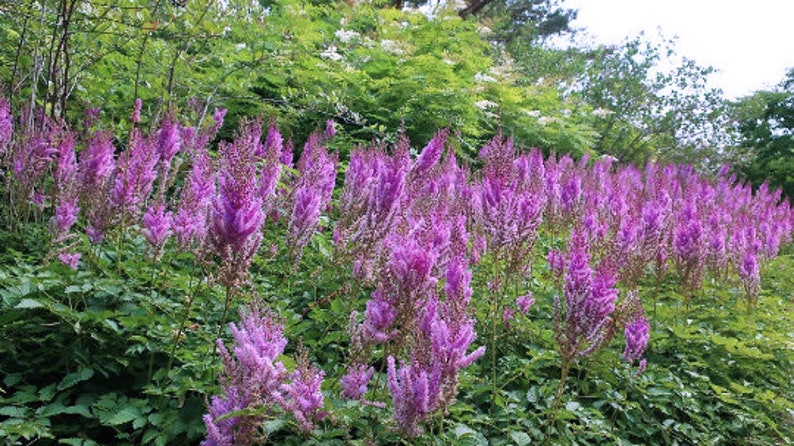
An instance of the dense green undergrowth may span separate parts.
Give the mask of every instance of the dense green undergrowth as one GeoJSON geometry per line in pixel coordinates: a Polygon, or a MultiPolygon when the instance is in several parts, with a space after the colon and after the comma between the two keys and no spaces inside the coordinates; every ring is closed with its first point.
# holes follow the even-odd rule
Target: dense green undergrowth
{"type": "MultiPolygon", "coordinates": [[[[526,316],[520,316],[498,334],[499,386],[495,393],[489,378],[487,360],[462,371],[458,400],[446,415],[432,420],[425,435],[412,439],[410,444],[741,444],[754,445],[787,444],[794,440],[794,348],[793,317],[794,257],[789,251],[767,266],[757,308],[749,313],[738,284],[708,279],[687,308],[671,276],[659,285],[647,283],[640,290],[652,327],[647,369],[639,376],[622,360],[617,346],[574,367],[568,380],[564,400],[552,423],[548,424],[560,373],[550,315],[554,288],[544,263],[538,262],[531,282],[537,302],[526,316]]],[[[0,256],[0,376],[0,435],[9,444],[197,444],[206,432],[201,418],[207,398],[218,391],[217,376],[221,364],[212,344],[222,323],[223,294],[187,256],[171,254],[156,263],[146,260],[143,239],[128,239],[122,257],[110,245],[93,249],[87,267],[75,271],[47,258],[36,225],[1,234],[6,249],[0,256]]],[[[331,376],[341,376],[349,341],[345,333],[351,308],[362,308],[369,291],[347,280],[349,265],[335,262],[326,234],[318,234],[306,250],[300,268],[288,268],[292,259],[277,256],[257,259],[252,268],[253,289],[232,303],[236,308],[257,295],[280,313],[290,342],[283,361],[289,368],[300,344],[312,352],[312,361],[331,376]]],[[[275,417],[264,425],[273,444],[388,444],[405,442],[392,430],[387,412],[359,401],[342,401],[337,381],[326,380],[323,390],[331,412],[311,435],[292,434],[287,421],[275,417]]],[[[472,284],[476,295],[485,289],[484,278],[476,275],[472,284]]],[[[376,380],[385,380],[385,364],[376,364],[376,380]]]]}

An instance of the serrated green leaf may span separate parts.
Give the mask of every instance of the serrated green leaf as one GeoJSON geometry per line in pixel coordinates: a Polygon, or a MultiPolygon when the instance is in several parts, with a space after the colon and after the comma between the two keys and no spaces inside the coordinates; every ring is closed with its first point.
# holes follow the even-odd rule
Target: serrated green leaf
{"type": "Polygon", "coordinates": [[[28,411],[28,409],[24,407],[14,406],[2,406],[0,409],[0,415],[15,418],[25,418],[28,411]]]}
{"type": "Polygon", "coordinates": [[[477,433],[474,429],[464,424],[458,424],[453,428],[453,432],[458,439],[468,436],[472,436],[477,433]]]}
{"type": "Polygon", "coordinates": [[[121,408],[105,420],[103,421],[106,423],[113,426],[122,424],[130,422],[138,418],[142,415],[140,411],[137,407],[133,406],[126,406],[121,408]]]}
{"type": "Polygon", "coordinates": [[[3,380],[4,384],[8,387],[12,387],[21,380],[22,376],[21,374],[15,373],[13,374],[8,374],[3,380]]]}
{"type": "Polygon", "coordinates": [[[41,308],[45,306],[35,299],[26,298],[21,300],[14,308],[21,309],[30,309],[41,308]]]}
{"type": "Polygon", "coordinates": [[[61,381],[58,386],[58,390],[64,390],[74,386],[78,383],[89,379],[94,376],[94,370],[90,368],[83,368],[76,372],[67,374],[61,381]]]}
{"type": "Polygon", "coordinates": [[[271,434],[280,430],[286,425],[286,421],[281,418],[275,418],[277,419],[268,420],[263,423],[263,427],[266,433],[271,434]]]}
{"type": "Polygon", "coordinates": [[[510,431],[509,435],[514,442],[518,446],[523,446],[527,445],[531,443],[531,438],[526,432],[516,431],[510,431]]]}

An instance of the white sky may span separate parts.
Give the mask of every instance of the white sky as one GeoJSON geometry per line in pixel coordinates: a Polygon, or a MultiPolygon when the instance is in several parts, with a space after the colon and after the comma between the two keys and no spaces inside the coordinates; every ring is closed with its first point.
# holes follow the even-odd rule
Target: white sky
{"type": "Polygon", "coordinates": [[[643,29],[648,37],[655,38],[660,32],[667,38],[677,36],[676,49],[680,55],[696,60],[700,65],[714,67],[719,71],[712,76],[712,85],[723,89],[727,97],[733,98],[750,94],[757,90],[770,88],[782,81],[788,67],[794,67],[794,0],[564,0],[561,6],[578,9],[578,18],[571,26],[584,29],[599,43],[619,43],[628,37],[636,37],[643,29]]]}

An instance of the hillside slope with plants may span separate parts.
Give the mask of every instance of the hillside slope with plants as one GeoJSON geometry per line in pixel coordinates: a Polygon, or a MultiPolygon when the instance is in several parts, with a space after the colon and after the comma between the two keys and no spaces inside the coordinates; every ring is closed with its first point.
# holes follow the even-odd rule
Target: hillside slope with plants
{"type": "Polygon", "coordinates": [[[653,46],[643,35],[606,48],[559,44],[575,14],[560,0],[429,2],[251,1],[31,0],[0,4],[0,69],[0,438],[12,445],[469,444],[473,445],[708,444],[771,445],[794,443],[794,215],[790,202],[791,82],[731,103],[706,85],[711,69],[675,54],[674,42],[653,46]]]}
{"type": "Polygon", "coordinates": [[[479,150],[476,166],[459,162],[456,140],[442,129],[417,154],[403,135],[393,146],[353,147],[347,160],[327,148],[336,136],[333,121],[310,136],[300,152],[285,142],[277,128],[254,120],[241,126],[233,140],[209,151],[208,144],[223,124],[224,112],[216,109],[212,124],[194,128],[169,117],[149,132],[137,127],[141,104],[131,113],[133,127],[121,152],[111,142],[120,139],[89,120],[76,132],[41,115],[14,119],[2,101],[2,270],[2,394],[0,432],[12,444],[198,444],[421,444],[526,444],[536,441],[558,444],[784,444],[792,440],[791,253],[784,248],[791,240],[794,213],[779,192],[751,188],[725,173],[711,180],[684,166],[619,166],[611,159],[589,160],[518,151],[509,138],[498,135],[479,150]]]}

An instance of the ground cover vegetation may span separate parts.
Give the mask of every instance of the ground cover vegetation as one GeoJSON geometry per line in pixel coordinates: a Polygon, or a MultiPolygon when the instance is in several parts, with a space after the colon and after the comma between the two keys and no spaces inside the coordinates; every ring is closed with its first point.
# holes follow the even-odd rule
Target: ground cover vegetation
{"type": "Polygon", "coordinates": [[[686,60],[670,73],[658,70],[659,59],[670,52],[634,38],[621,47],[553,49],[542,40],[566,30],[573,13],[553,1],[470,2],[460,10],[441,4],[430,18],[404,4],[347,5],[334,2],[171,2],[35,0],[0,7],[0,34],[18,45],[0,48],[4,95],[0,103],[0,436],[10,444],[756,444],[786,444],[794,441],[791,238],[794,213],[779,185],[786,187],[789,84],[730,104],[703,83],[709,70],[686,60]]]}

